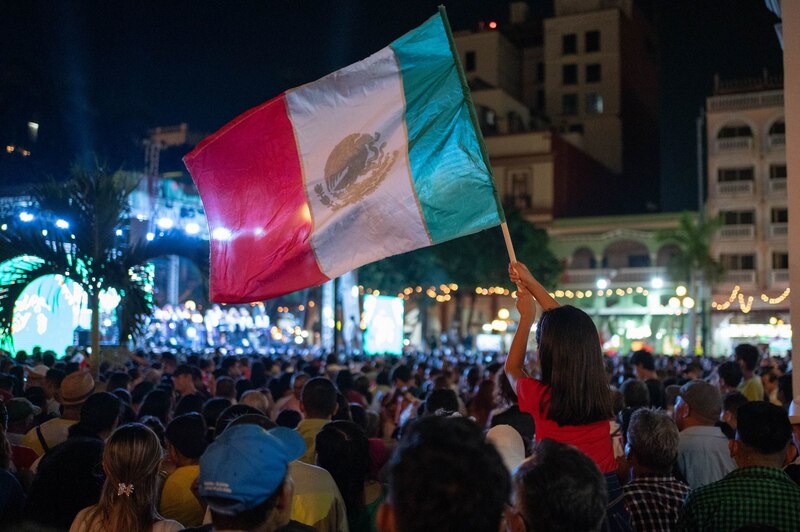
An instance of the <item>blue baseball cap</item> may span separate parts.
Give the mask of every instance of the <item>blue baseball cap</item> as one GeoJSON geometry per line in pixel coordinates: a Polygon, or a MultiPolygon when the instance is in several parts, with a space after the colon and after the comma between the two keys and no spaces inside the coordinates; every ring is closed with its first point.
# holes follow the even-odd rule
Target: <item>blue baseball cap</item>
{"type": "Polygon", "coordinates": [[[296,431],[282,427],[277,427],[268,431],[254,424],[243,424],[229,427],[212,442],[200,459],[199,492],[202,497],[219,497],[231,502],[223,505],[210,503],[212,510],[226,514],[235,514],[255,507],[262,503],[274,493],[286,476],[289,463],[299,458],[305,453],[306,447],[303,439],[296,431]]]}

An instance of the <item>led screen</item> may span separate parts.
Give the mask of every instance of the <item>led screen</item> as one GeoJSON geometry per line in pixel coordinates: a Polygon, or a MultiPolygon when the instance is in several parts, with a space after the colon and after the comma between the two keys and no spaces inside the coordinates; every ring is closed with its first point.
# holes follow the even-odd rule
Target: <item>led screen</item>
{"type": "Polygon", "coordinates": [[[364,352],[369,355],[386,354],[401,354],[403,346],[403,333],[404,301],[395,297],[366,295],[364,299],[364,322],[366,326],[364,334],[364,352]]]}

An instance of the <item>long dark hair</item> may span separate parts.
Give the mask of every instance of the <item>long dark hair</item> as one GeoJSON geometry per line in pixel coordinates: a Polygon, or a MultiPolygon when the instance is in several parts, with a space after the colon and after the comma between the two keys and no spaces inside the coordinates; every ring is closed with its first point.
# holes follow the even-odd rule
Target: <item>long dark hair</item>
{"type": "Polygon", "coordinates": [[[333,478],[343,497],[350,523],[363,511],[364,501],[364,488],[369,472],[369,448],[367,436],[362,429],[353,422],[340,420],[326,424],[316,437],[317,464],[327,470],[333,478]]]}
{"type": "Polygon", "coordinates": [[[604,363],[597,330],[590,317],[584,312],[570,305],[565,305],[542,313],[536,332],[543,383],[550,387],[550,396],[548,418],[561,425],[582,425],[612,418],[611,394],[607,383],[604,363]]]}

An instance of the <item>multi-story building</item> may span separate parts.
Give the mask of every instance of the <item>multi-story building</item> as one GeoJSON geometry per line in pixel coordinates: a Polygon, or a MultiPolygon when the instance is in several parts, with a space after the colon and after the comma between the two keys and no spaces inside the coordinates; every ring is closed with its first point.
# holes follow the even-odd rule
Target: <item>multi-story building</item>
{"type": "Polygon", "coordinates": [[[713,322],[716,332],[715,344],[721,353],[740,341],[756,341],[767,344],[779,351],[788,349],[790,333],[788,322],[789,302],[787,179],[782,78],[765,75],[761,78],[726,81],[716,79],[714,95],[707,99],[708,193],[707,212],[710,217],[719,217],[722,224],[713,240],[711,253],[718,258],[725,270],[725,277],[714,287],[713,322]]]}
{"type": "Polygon", "coordinates": [[[658,197],[658,78],[654,31],[632,0],[555,0],[553,17],[530,21],[525,3],[512,3],[509,27],[498,28],[496,24],[482,25],[479,32],[462,32],[455,35],[457,44],[485,136],[551,129],[566,136],[574,146],[598,162],[599,177],[589,175],[587,179],[604,180],[609,172],[617,175],[628,199],[624,203],[605,201],[606,212],[640,212],[654,208],[658,197]]]}

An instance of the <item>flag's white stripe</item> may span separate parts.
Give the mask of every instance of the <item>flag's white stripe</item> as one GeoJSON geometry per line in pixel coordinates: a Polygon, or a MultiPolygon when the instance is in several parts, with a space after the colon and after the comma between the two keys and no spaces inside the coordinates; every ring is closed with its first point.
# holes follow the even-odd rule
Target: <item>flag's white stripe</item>
{"type": "MultiPolygon", "coordinates": [[[[402,79],[392,49],[386,48],[366,59],[309,84],[287,92],[286,99],[290,118],[293,124],[304,171],[305,184],[314,222],[312,244],[325,275],[333,278],[366,263],[431,244],[412,183],[409,165],[402,79]],[[351,134],[350,150],[350,164],[343,174],[352,178],[358,176],[348,190],[382,179],[377,187],[359,200],[348,203],[342,194],[337,200],[326,179],[326,164],[337,146],[351,134]],[[324,204],[326,196],[333,204],[345,205],[336,211],[324,204]],[[393,161],[387,171],[388,161],[393,161]]],[[[340,155],[345,156],[347,150],[340,150],[340,155]]]]}

